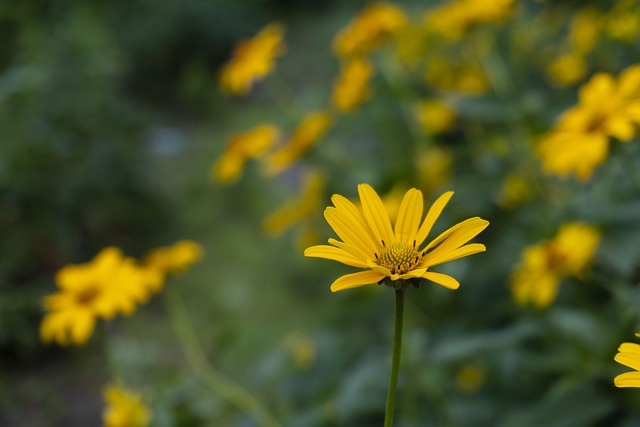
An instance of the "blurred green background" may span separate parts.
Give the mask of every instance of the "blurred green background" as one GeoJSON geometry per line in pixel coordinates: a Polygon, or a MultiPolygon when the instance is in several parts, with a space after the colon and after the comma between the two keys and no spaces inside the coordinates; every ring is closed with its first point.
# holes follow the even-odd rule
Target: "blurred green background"
{"type": "MultiPolygon", "coordinates": [[[[0,281],[0,426],[100,426],[103,386],[113,379],[112,367],[117,365],[128,386],[140,391],[155,414],[151,426],[255,426],[254,420],[207,387],[188,365],[167,313],[164,295],[155,298],[130,317],[100,323],[87,347],[42,346],[38,339],[42,297],[55,291],[54,273],[65,264],[87,262],[103,247],[113,245],[138,258],[150,250],[188,237],[205,247],[204,259],[166,285],[180,294],[205,352],[215,367],[249,390],[288,427],[382,425],[391,347],[393,298],[389,289],[376,286],[330,294],[330,282],[353,269],[302,256],[301,225],[274,238],[263,232],[263,221],[286,202],[298,197],[305,164],[272,178],[263,178],[257,165],[249,163],[240,182],[228,185],[210,181],[210,167],[221,154],[230,135],[269,120],[291,129],[306,113],[326,106],[339,64],[330,50],[332,36],[349,22],[366,2],[266,0],[60,1],[24,0],[0,2],[0,281]],[[234,98],[218,89],[218,72],[238,40],[249,38],[274,19],[286,25],[286,54],[278,60],[277,72],[245,98],[234,98]]],[[[609,2],[533,2],[520,2],[517,14],[503,24],[481,29],[444,53],[453,57],[469,51],[489,76],[491,89],[481,96],[452,95],[403,75],[383,53],[375,58],[380,68],[372,83],[375,95],[357,112],[340,121],[304,160],[320,169],[326,179],[323,207],[334,192],[355,198],[357,183],[369,182],[381,193],[422,184],[416,165],[415,127],[407,123],[407,106],[419,98],[439,96],[452,102],[457,115],[456,125],[442,134],[418,137],[421,145],[446,149],[454,155],[450,176],[425,197],[430,202],[449,188],[457,192],[437,224],[438,232],[467,217],[482,216],[492,224],[477,240],[487,245],[488,252],[441,267],[463,283],[456,293],[431,284],[409,293],[396,417],[396,426],[640,426],[640,391],[614,388],[613,377],[626,370],[612,361],[618,345],[639,331],[640,199],[623,163],[625,158],[638,168],[637,139],[629,149],[615,145],[610,159],[589,184],[542,177],[532,153],[534,143],[562,111],[576,103],[578,83],[560,87],[545,77],[544,65],[567,34],[566,19],[588,5],[604,15],[609,2]],[[509,292],[509,277],[525,246],[553,236],[560,223],[580,219],[600,227],[604,235],[589,277],[564,282],[557,302],[545,310],[516,306],[509,292]],[[506,175],[521,170],[535,183],[533,195],[514,208],[500,204],[500,192],[506,175]]],[[[638,59],[639,43],[604,40],[589,56],[590,71],[616,72],[638,59]]],[[[319,210],[305,225],[316,231],[318,244],[333,235],[319,210]]],[[[399,2],[415,14],[439,2],[399,2]]]]}

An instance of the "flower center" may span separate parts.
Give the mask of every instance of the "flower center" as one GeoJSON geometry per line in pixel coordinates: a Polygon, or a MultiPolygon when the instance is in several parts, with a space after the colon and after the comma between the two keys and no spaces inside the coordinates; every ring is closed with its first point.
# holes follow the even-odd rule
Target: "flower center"
{"type": "Polygon", "coordinates": [[[75,296],[76,302],[80,305],[89,305],[99,294],[99,288],[96,286],[91,286],[78,292],[75,296]]]}
{"type": "Polygon", "coordinates": [[[545,255],[545,259],[547,268],[552,271],[558,271],[563,269],[564,267],[567,256],[561,252],[552,244],[548,244],[546,248],[545,255]]]}
{"type": "Polygon", "coordinates": [[[383,250],[377,260],[379,266],[389,269],[392,274],[404,274],[415,269],[422,257],[422,254],[415,248],[415,244],[411,246],[401,242],[397,242],[390,245],[383,250]]]}

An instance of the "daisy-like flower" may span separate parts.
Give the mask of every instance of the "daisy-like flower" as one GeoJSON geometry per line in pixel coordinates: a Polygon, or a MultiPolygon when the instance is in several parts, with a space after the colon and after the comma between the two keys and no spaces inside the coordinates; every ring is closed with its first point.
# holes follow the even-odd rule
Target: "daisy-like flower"
{"type": "Polygon", "coordinates": [[[636,127],[640,122],[640,65],[634,65],[624,70],[618,78],[606,73],[599,73],[593,76],[590,81],[581,87],[579,93],[579,104],[564,113],[555,127],[543,137],[538,147],[538,152],[542,160],[543,169],[547,172],[564,177],[572,173],[580,180],[585,181],[591,177],[595,169],[605,161],[608,155],[610,138],[614,137],[624,142],[631,140],[637,133],[636,127]]]}
{"type": "Polygon", "coordinates": [[[358,189],[361,205],[361,209],[344,197],[337,194],[332,197],[333,206],[327,207],[324,212],[326,220],[342,241],[331,238],[328,245],[309,246],[304,252],[305,256],[322,258],[336,261],[365,270],[345,275],[332,282],[331,288],[332,292],[384,281],[397,289],[410,285],[416,285],[419,279],[426,279],[451,289],[457,289],[460,283],[450,276],[432,271],[433,266],[487,250],[481,243],[466,244],[488,226],[489,222],[478,217],[470,218],[451,227],[427,244],[423,246],[435,222],[454,193],[446,192],[435,201],[422,222],[423,206],[422,192],[414,188],[407,191],[401,203],[396,221],[393,228],[384,204],[373,188],[367,184],[359,184],[358,189]]]}
{"type": "Polygon", "coordinates": [[[333,119],[331,115],[328,111],[317,111],[304,117],[287,142],[283,146],[269,154],[265,159],[265,173],[270,176],[279,174],[286,170],[302,156],[327,133],[333,124],[333,119]]]}
{"type": "Polygon", "coordinates": [[[64,266],[56,275],[56,281],[59,288],[58,292],[44,298],[44,307],[47,311],[40,326],[40,338],[45,343],[55,341],[60,345],[66,345],[71,341],[78,345],[84,345],[91,336],[98,318],[109,319],[121,314],[128,315],[134,312],[137,304],[147,302],[152,290],[164,279],[158,274],[141,267],[131,258],[124,257],[120,250],[113,247],[103,249],[90,263],[64,266]]]}
{"type": "Polygon", "coordinates": [[[539,308],[547,307],[555,300],[560,282],[569,276],[580,276],[589,265],[596,251],[600,238],[600,232],[593,227],[580,223],[567,223],[561,227],[557,236],[553,239],[527,247],[523,254],[523,259],[514,272],[511,279],[511,289],[516,303],[523,304],[531,303],[539,308]]]}
{"type": "Polygon", "coordinates": [[[371,91],[368,84],[374,72],[373,66],[370,61],[360,58],[354,58],[349,61],[343,67],[340,75],[335,82],[332,101],[334,106],[341,112],[348,112],[352,111],[369,97],[371,91]]]}
{"type": "MultiPolygon", "coordinates": [[[[614,359],[617,362],[634,370],[635,371],[626,372],[619,375],[614,378],[614,383],[616,387],[624,388],[625,387],[636,387],[640,388],[640,344],[635,343],[625,342],[620,345],[617,353],[614,359]]],[[[636,333],[636,337],[640,337],[640,334],[636,333]]]]}
{"type": "Polygon", "coordinates": [[[254,38],[239,43],[234,50],[232,59],[224,65],[220,78],[220,85],[230,93],[244,95],[248,94],[254,82],[263,78],[272,71],[275,66],[275,59],[284,52],[283,40],[284,36],[284,28],[281,24],[272,23],[263,28],[254,38]]]}
{"type": "Polygon", "coordinates": [[[149,252],[145,258],[144,265],[152,269],[156,270],[163,275],[168,274],[178,274],[182,272],[194,263],[201,259],[203,254],[203,250],[202,246],[195,242],[190,240],[182,240],[169,247],[165,247],[157,248],[149,252]]]}
{"type": "Polygon", "coordinates": [[[141,396],[126,389],[112,385],[108,385],[105,389],[103,394],[107,405],[103,412],[103,419],[104,427],[145,427],[149,425],[152,417],[151,412],[142,400],[141,396]]]}
{"type": "Polygon", "coordinates": [[[333,43],[333,49],[337,56],[344,58],[367,54],[387,41],[391,35],[395,34],[407,25],[407,20],[404,11],[394,4],[381,2],[372,5],[366,8],[335,36],[333,43]]]}
{"type": "Polygon", "coordinates": [[[228,183],[237,181],[242,174],[244,166],[248,159],[256,158],[260,156],[276,142],[280,135],[279,128],[273,125],[265,123],[257,126],[246,132],[233,136],[227,145],[226,151],[223,154],[214,164],[211,169],[211,177],[218,181],[228,183]]]}

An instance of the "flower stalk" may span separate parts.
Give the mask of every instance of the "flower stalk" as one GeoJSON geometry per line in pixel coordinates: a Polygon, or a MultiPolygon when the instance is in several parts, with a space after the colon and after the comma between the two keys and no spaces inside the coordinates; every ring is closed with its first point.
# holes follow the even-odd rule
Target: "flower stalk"
{"type": "Polygon", "coordinates": [[[401,354],[403,327],[404,299],[405,289],[401,287],[395,290],[395,311],[394,330],[393,343],[392,362],[388,390],[385,413],[384,427],[391,427],[393,422],[393,418],[395,403],[395,398],[401,354]]]}

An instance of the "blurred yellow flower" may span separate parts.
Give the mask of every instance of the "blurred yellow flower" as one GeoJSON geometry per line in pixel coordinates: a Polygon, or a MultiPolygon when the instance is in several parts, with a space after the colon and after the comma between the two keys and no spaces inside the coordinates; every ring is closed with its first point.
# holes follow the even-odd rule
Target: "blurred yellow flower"
{"type": "Polygon", "coordinates": [[[334,85],[333,98],[333,104],[339,112],[349,112],[353,110],[369,97],[371,93],[369,86],[369,81],[373,75],[374,69],[370,61],[357,57],[349,60],[343,66],[340,74],[334,85]]]}
{"type": "Polygon", "coordinates": [[[427,150],[423,150],[419,151],[416,157],[416,168],[417,176],[416,178],[419,188],[428,194],[432,194],[447,182],[451,177],[451,173],[453,160],[451,152],[446,149],[438,147],[434,147],[427,150]]]}
{"type": "Polygon", "coordinates": [[[512,14],[515,0],[455,0],[428,11],[424,19],[424,25],[427,30],[452,40],[460,40],[470,28],[476,25],[502,21],[512,14]]]}
{"type": "Polygon", "coordinates": [[[459,283],[453,277],[429,270],[434,266],[486,250],[485,245],[477,243],[465,244],[488,226],[488,222],[478,217],[470,218],[448,229],[421,249],[435,222],[453,194],[448,192],[439,197],[431,207],[422,223],[423,197],[419,190],[412,188],[404,196],[393,228],[384,204],[373,188],[367,184],[359,184],[358,189],[361,205],[360,209],[346,198],[337,194],[332,197],[333,206],[325,208],[324,217],[342,241],[330,238],[329,245],[319,245],[306,248],[304,255],[332,260],[365,270],[341,276],[330,285],[333,292],[383,281],[396,288],[418,284],[421,277],[451,289],[458,289],[459,283]]]}
{"type": "Polygon", "coordinates": [[[477,64],[471,63],[453,64],[441,58],[433,58],[429,63],[425,75],[426,82],[436,88],[447,91],[456,91],[468,95],[481,95],[485,93],[489,90],[489,83],[483,71],[477,64]]]}
{"type": "Polygon", "coordinates": [[[396,48],[395,53],[399,60],[410,69],[415,69],[424,58],[427,50],[427,38],[425,29],[420,25],[406,25],[399,30],[396,35],[396,48]]]}
{"type": "Polygon", "coordinates": [[[421,124],[424,131],[431,134],[436,134],[444,132],[451,129],[456,120],[456,113],[448,105],[441,101],[436,99],[430,99],[419,102],[416,109],[416,113],[419,123],[421,124]]]}
{"type": "Polygon", "coordinates": [[[498,196],[498,202],[504,209],[511,209],[524,202],[530,199],[533,195],[531,182],[520,174],[512,173],[505,178],[498,196]]]}
{"type": "Polygon", "coordinates": [[[636,42],[640,31],[640,5],[637,0],[623,0],[617,2],[613,8],[604,16],[604,25],[609,36],[615,39],[627,42],[636,42]]]}
{"type": "MultiPolygon", "coordinates": [[[[626,372],[615,377],[614,382],[615,386],[620,388],[629,387],[640,387],[640,344],[635,343],[625,342],[620,345],[614,360],[619,363],[634,370],[635,371],[626,372]]],[[[640,338],[640,334],[636,333],[636,336],[640,338]]]]}
{"type": "Polygon", "coordinates": [[[572,173],[582,181],[588,180],[596,168],[607,159],[609,144],[609,138],[614,137],[622,141],[628,141],[636,135],[636,126],[640,121],[640,65],[634,65],[624,70],[617,79],[609,74],[599,73],[593,76],[579,91],[579,104],[563,113],[555,127],[543,137],[538,147],[538,152],[542,160],[542,166],[546,172],[564,177],[572,173]]]}
{"type": "Polygon", "coordinates": [[[237,181],[241,175],[246,161],[251,158],[255,158],[260,156],[273,145],[280,135],[280,131],[276,126],[268,124],[261,124],[246,132],[235,136],[228,142],[226,150],[223,154],[212,167],[211,172],[211,177],[216,180],[227,183],[237,181]]]}
{"type": "Polygon", "coordinates": [[[582,56],[592,51],[598,42],[600,30],[602,14],[593,9],[587,8],[581,10],[575,15],[571,21],[570,27],[569,40],[576,54],[582,56]]]}
{"type": "Polygon", "coordinates": [[[407,24],[407,20],[404,13],[401,8],[396,5],[390,3],[380,2],[372,5],[366,8],[335,36],[333,42],[333,50],[336,55],[340,57],[351,57],[357,55],[363,55],[385,43],[389,37],[397,32],[407,24]]]}
{"type": "Polygon", "coordinates": [[[286,204],[272,214],[264,221],[263,228],[268,235],[275,236],[279,235],[297,223],[314,215],[320,209],[326,183],[325,178],[318,172],[312,171],[304,177],[299,198],[286,204]]]}
{"type": "Polygon", "coordinates": [[[149,425],[152,417],[151,412],[142,400],[141,396],[123,388],[112,385],[108,385],[104,390],[104,398],[107,405],[103,412],[103,419],[104,427],[145,427],[149,425]]]}
{"type": "Polygon", "coordinates": [[[456,376],[456,384],[459,390],[468,393],[472,393],[477,391],[484,385],[486,378],[486,371],[477,366],[470,364],[465,364],[458,372],[456,376]]]}
{"type": "Polygon", "coordinates": [[[298,159],[312,146],[329,130],[333,123],[333,119],[331,115],[328,111],[318,111],[306,116],[295,130],[285,145],[267,156],[265,168],[266,175],[276,175],[287,169],[298,159]]]}
{"type": "Polygon", "coordinates": [[[556,298],[559,283],[564,279],[570,276],[580,276],[590,263],[595,253],[600,240],[600,234],[598,230],[590,226],[580,223],[567,223],[560,228],[557,236],[553,239],[530,246],[525,249],[521,264],[517,266],[511,278],[511,288],[513,296],[517,303],[522,304],[530,303],[539,308],[544,308],[550,305],[556,298]]]}
{"type": "Polygon", "coordinates": [[[294,363],[297,368],[301,370],[307,370],[312,367],[315,361],[317,352],[315,341],[308,335],[295,331],[297,332],[292,332],[285,337],[284,343],[290,350],[292,354],[294,363]]]}
{"type": "Polygon", "coordinates": [[[567,86],[575,83],[582,79],[586,73],[587,67],[585,59],[579,54],[573,52],[562,55],[549,64],[547,71],[553,82],[558,85],[563,86],[567,86]]]}
{"type": "Polygon", "coordinates": [[[144,260],[145,266],[157,271],[163,275],[181,273],[191,265],[201,259],[203,254],[203,250],[202,246],[195,242],[190,240],[182,240],[169,247],[163,247],[154,249],[147,254],[144,260]]]}
{"type": "Polygon", "coordinates": [[[233,94],[245,95],[249,93],[254,82],[263,78],[272,71],[275,66],[275,59],[284,52],[284,27],[276,23],[271,23],[262,29],[254,38],[241,42],[235,47],[232,58],[223,66],[220,77],[220,84],[222,88],[233,94]]]}
{"type": "Polygon", "coordinates": [[[79,346],[85,344],[92,335],[97,318],[110,319],[119,314],[126,315],[133,313],[138,303],[145,302],[149,297],[153,289],[159,286],[163,279],[161,276],[141,267],[131,258],[124,257],[119,249],[112,247],[104,248],[90,263],[64,266],[56,275],[56,281],[60,291],[44,298],[44,307],[47,312],[40,325],[40,338],[45,343],[55,341],[60,345],[66,345],[71,341],[79,346]]]}

